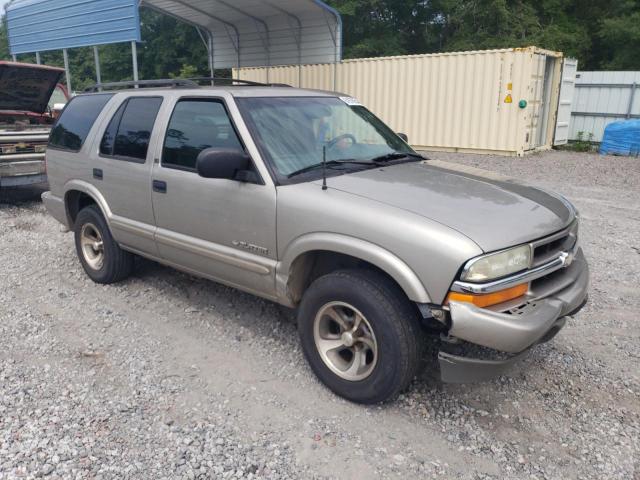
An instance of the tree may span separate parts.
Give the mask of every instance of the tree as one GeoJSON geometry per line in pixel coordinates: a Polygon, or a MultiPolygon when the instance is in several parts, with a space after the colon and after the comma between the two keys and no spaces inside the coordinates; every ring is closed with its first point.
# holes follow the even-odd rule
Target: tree
{"type": "Polygon", "coordinates": [[[517,47],[535,45],[546,49],[562,51],[565,55],[578,58],[582,69],[622,68],[627,69],[640,69],[639,41],[640,29],[640,3],[636,0],[439,0],[423,1],[390,0],[331,0],[331,4],[341,12],[345,21],[345,58],[370,56],[517,47]]]}
{"type": "Polygon", "coordinates": [[[9,59],[10,55],[7,36],[6,23],[4,16],[0,24],[0,59],[9,59]]]}
{"type": "Polygon", "coordinates": [[[640,69],[640,20],[640,10],[636,2],[628,1],[619,6],[615,16],[602,20],[602,25],[598,33],[598,38],[601,43],[601,55],[600,64],[603,68],[613,70],[636,70],[640,69]]]}

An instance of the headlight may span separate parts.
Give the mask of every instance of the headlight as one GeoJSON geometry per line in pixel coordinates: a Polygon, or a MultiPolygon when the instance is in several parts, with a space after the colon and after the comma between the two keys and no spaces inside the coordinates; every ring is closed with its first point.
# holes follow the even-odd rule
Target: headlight
{"type": "Polygon", "coordinates": [[[7,154],[15,154],[16,152],[16,147],[14,146],[4,146],[6,147],[2,147],[2,153],[7,154]]]}
{"type": "Polygon", "coordinates": [[[465,266],[460,279],[465,281],[478,282],[499,278],[524,270],[530,267],[532,253],[529,245],[521,246],[495,253],[482,256],[469,261],[465,266]]]}
{"type": "Polygon", "coordinates": [[[46,145],[37,145],[34,147],[35,153],[42,153],[46,152],[46,145]]]}

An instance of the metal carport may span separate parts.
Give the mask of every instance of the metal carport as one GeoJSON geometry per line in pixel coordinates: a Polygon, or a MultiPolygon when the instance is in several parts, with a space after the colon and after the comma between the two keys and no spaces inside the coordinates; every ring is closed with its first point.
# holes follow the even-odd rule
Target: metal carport
{"type": "Polygon", "coordinates": [[[237,67],[287,65],[309,63],[328,63],[341,61],[342,25],[340,14],[319,0],[143,0],[140,4],[194,25],[204,32],[209,53],[211,69],[237,67]]]}
{"type": "MultiPolygon", "coordinates": [[[[132,46],[134,77],[137,81],[137,65],[136,42],[141,41],[138,6],[144,6],[186,22],[197,28],[207,48],[212,76],[215,69],[239,67],[287,65],[299,65],[307,63],[336,63],[341,60],[342,24],[339,13],[320,0],[140,0],[17,0],[9,6],[7,18],[10,50],[13,55],[35,52],[39,62],[39,51],[63,49],[68,83],[70,78],[66,49],[128,41],[132,46]]],[[[100,68],[97,48],[94,48],[98,81],[100,68]]]]}

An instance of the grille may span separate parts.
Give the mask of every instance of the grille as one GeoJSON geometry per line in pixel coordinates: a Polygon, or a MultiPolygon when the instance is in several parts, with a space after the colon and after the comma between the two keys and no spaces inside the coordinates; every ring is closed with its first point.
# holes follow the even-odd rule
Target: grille
{"type": "Polygon", "coordinates": [[[546,263],[558,257],[561,252],[571,250],[574,246],[577,240],[577,223],[574,223],[571,227],[557,234],[534,243],[533,258],[533,267],[536,267],[546,263]]]}
{"type": "Polygon", "coordinates": [[[29,143],[27,144],[0,144],[0,155],[28,154],[37,153],[45,153],[42,151],[36,152],[36,147],[46,147],[46,143],[29,143]],[[15,149],[15,151],[9,151],[9,149],[15,149]]]}

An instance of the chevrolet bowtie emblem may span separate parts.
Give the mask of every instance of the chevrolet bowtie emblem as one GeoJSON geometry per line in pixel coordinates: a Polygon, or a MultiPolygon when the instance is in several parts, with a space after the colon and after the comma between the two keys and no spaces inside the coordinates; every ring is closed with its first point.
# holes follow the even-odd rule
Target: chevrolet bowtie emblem
{"type": "Polygon", "coordinates": [[[562,252],[560,255],[560,259],[562,260],[564,268],[565,267],[569,267],[572,263],[575,257],[574,257],[573,253],[566,252],[562,252]]]}

